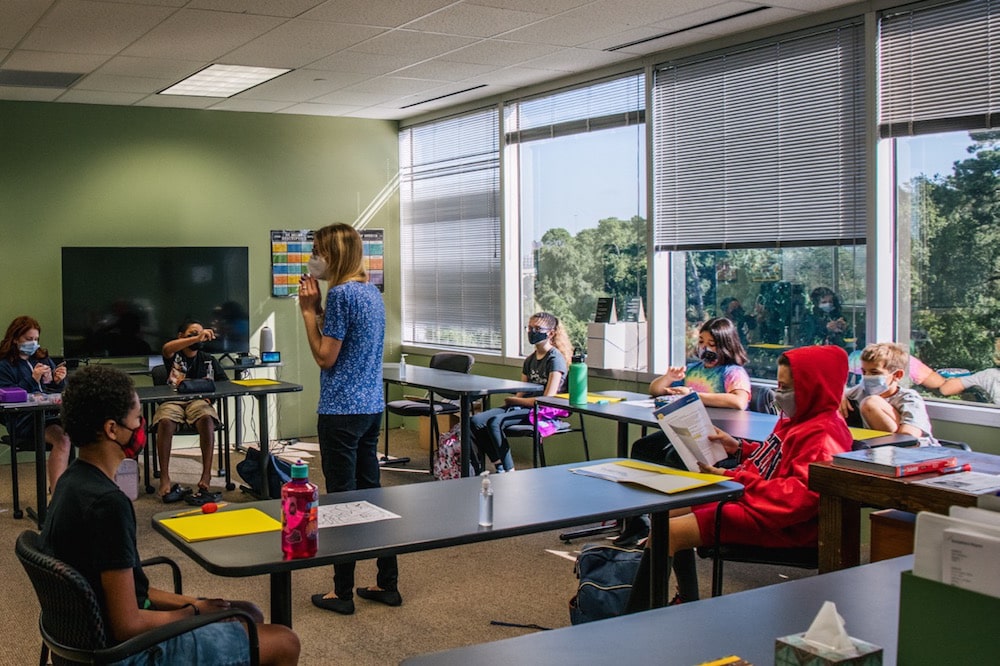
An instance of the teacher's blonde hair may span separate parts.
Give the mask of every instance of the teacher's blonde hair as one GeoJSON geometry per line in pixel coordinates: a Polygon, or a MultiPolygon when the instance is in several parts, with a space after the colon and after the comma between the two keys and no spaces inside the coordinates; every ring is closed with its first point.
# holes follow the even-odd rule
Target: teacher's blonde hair
{"type": "Polygon", "coordinates": [[[363,263],[363,244],[359,233],[352,226],[341,223],[334,223],[317,230],[314,235],[314,249],[327,263],[327,271],[324,277],[331,287],[350,281],[368,282],[368,276],[363,263]]]}

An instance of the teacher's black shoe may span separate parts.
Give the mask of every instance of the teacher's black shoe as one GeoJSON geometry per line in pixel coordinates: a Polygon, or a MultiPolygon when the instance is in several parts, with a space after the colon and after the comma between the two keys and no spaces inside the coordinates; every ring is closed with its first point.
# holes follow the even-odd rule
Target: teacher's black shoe
{"type": "Polygon", "coordinates": [[[311,596],[312,603],[317,607],[325,610],[329,610],[342,615],[349,615],[355,613],[355,607],[353,599],[343,599],[338,597],[326,598],[324,594],[316,594],[311,596]]]}
{"type": "Polygon", "coordinates": [[[402,605],[402,598],[398,590],[381,590],[364,587],[358,587],[356,590],[357,595],[362,598],[367,600],[376,601],[393,607],[402,605]]]}

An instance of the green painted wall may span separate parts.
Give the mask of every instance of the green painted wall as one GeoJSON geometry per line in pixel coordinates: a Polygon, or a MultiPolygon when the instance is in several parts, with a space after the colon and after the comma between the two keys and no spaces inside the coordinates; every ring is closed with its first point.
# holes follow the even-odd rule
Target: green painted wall
{"type": "MultiPolygon", "coordinates": [[[[354,222],[398,172],[397,124],[390,121],[211,111],[42,103],[0,102],[0,212],[3,295],[0,320],[3,329],[14,316],[30,313],[42,322],[42,343],[54,353],[61,353],[61,246],[68,245],[154,246],[165,245],[248,246],[250,255],[250,331],[269,324],[285,361],[280,378],[304,384],[305,392],[280,398],[280,436],[314,435],[319,374],[308,351],[295,302],[270,296],[270,229],[313,229],[335,221],[354,222]]],[[[398,357],[399,323],[398,234],[399,204],[395,193],[366,226],[386,230],[387,358],[398,357]]]]}

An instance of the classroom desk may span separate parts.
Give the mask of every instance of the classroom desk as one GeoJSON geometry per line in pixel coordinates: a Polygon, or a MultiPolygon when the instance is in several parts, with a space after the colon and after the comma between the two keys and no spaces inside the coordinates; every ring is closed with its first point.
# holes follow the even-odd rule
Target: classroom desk
{"type": "MultiPolygon", "coordinates": [[[[169,386],[148,386],[135,388],[141,402],[144,406],[144,411],[148,412],[147,421],[151,422],[152,413],[157,404],[174,400],[187,400],[201,398],[224,400],[246,396],[255,397],[258,402],[259,430],[259,446],[263,462],[260,466],[261,486],[266,492],[269,486],[267,482],[269,435],[269,424],[267,404],[268,397],[273,394],[303,391],[301,385],[281,381],[267,380],[268,383],[256,385],[244,385],[229,381],[217,381],[212,392],[178,394],[174,388],[169,386]]],[[[150,477],[148,454],[145,458],[145,472],[147,484],[150,477]]],[[[230,485],[230,466],[225,464],[226,486],[230,485]]]]}
{"type": "MultiPolygon", "coordinates": [[[[321,495],[321,505],[365,500],[401,516],[397,519],[320,529],[318,554],[310,559],[284,560],[278,532],[188,543],[162,524],[178,511],[159,512],[152,518],[153,528],[210,573],[232,577],[270,575],[271,621],[292,626],[292,571],[343,562],[422,551],[535,533],[617,517],[652,513],[651,547],[651,599],[654,606],[663,606],[669,598],[667,560],[669,510],[740,497],[743,491],[741,484],[728,481],[671,495],[571,473],[572,464],[519,471],[494,477],[494,525],[489,529],[478,526],[478,498],[482,483],[474,477],[435,483],[421,483],[321,495]]],[[[254,507],[279,518],[280,501],[273,500],[229,506],[226,510],[254,507]]]]}
{"type": "MultiPolygon", "coordinates": [[[[536,398],[536,405],[551,406],[592,416],[613,420],[618,423],[617,434],[617,457],[629,457],[629,435],[628,428],[629,424],[653,428],[659,431],[659,425],[653,413],[653,408],[646,405],[629,404],[635,401],[646,401],[651,400],[648,394],[644,394],[621,391],[608,391],[597,395],[626,398],[624,401],[610,402],[602,404],[590,402],[583,405],[571,405],[566,398],[544,396],[536,398]]],[[[774,415],[742,410],[706,407],[706,409],[714,425],[736,437],[756,441],[765,441],[770,435],[778,418],[774,415]]]]}
{"type": "Polygon", "coordinates": [[[537,393],[542,389],[536,384],[493,377],[449,371],[419,366],[407,365],[405,378],[399,376],[399,363],[384,363],[383,368],[383,381],[388,395],[388,384],[395,384],[433,391],[458,394],[460,398],[461,452],[461,475],[467,477],[469,466],[471,446],[470,423],[472,401],[477,398],[496,394],[537,393]]]}
{"type": "Polygon", "coordinates": [[[47,504],[47,474],[45,453],[46,449],[44,434],[46,412],[59,412],[61,404],[54,401],[50,400],[40,401],[31,400],[23,403],[0,403],[4,414],[30,413],[34,416],[36,487],[36,494],[38,507],[37,511],[27,506],[23,512],[20,507],[19,496],[18,467],[16,461],[17,452],[12,433],[9,433],[11,438],[11,464],[13,517],[20,520],[25,513],[40,526],[44,523],[47,504]]]}
{"type": "MultiPolygon", "coordinates": [[[[950,506],[976,506],[977,495],[950,489],[917,485],[913,481],[936,476],[931,474],[894,478],[836,466],[829,462],[811,463],[809,473],[809,488],[819,494],[819,568],[822,573],[858,565],[860,561],[860,543],[861,511],[862,507],[891,508],[912,512],[929,511],[947,515],[950,506]]],[[[956,456],[959,464],[970,463],[975,471],[1000,475],[1000,456],[945,448],[944,453],[956,456]]]]}
{"type": "Polygon", "coordinates": [[[912,556],[905,556],[843,571],[805,578],[741,592],[605,620],[404,659],[406,666],[444,666],[474,664],[481,666],[507,666],[511,664],[631,664],[664,663],[688,666],[736,654],[754,665],[774,664],[775,638],[806,631],[825,600],[834,601],[850,636],[882,646],[884,666],[896,664],[900,581],[900,572],[912,568],[912,556]]]}

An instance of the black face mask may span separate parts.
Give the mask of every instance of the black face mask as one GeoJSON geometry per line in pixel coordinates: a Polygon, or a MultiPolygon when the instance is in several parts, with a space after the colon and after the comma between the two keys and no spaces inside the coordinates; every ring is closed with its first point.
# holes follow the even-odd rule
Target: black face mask
{"type": "Polygon", "coordinates": [[[699,350],[699,357],[703,362],[710,363],[717,361],[719,359],[719,355],[714,351],[708,348],[703,348],[699,350]]]}
{"type": "Polygon", "coordinates": [[[547,332],[541,331],[530,331],[528,334],[528,339],[529,343],[533,344],[537,344],[544,341],[548,336],[547,332]]]}

